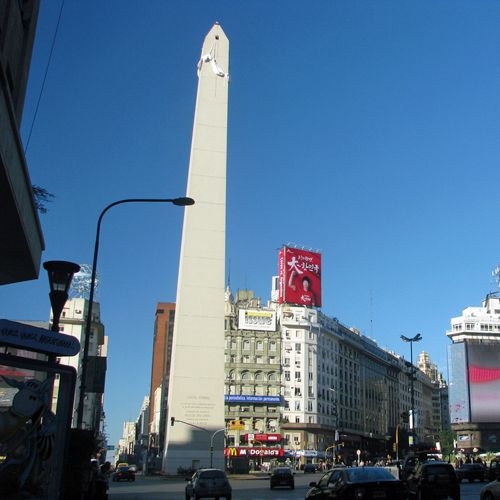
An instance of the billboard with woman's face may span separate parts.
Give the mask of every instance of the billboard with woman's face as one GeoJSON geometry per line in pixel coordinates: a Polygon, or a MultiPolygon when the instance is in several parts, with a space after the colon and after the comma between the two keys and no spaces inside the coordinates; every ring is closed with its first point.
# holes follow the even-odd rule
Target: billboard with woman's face
{"type": "Polygon", "coordinates": [[[308,307],[321,307],[321,254],[309,251],[285,246],[280,250],[279,257],[279,302],[304,305],[308,307]]]}

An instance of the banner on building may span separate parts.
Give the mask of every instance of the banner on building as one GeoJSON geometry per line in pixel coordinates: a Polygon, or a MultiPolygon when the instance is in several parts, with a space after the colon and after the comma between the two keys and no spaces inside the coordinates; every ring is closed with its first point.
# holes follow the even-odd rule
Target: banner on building
{"type": "Polygon", "coordinates": [[[279,253],[279,303],[287,303],[304,305],[308,307],[321,307],[321,254],[305,250],[283,246],[279,253]]]}
{"type": "Polygon", "coordinates": [[[235,402],[244,403],[277,403],[277,404],[281,403],[281,396],[266,396],[244,395],[227,395],[223,396],[226,403],[230,402],[237,403],[235,402]]]}
{"type": "Polygon", "coordinates": [[[238,329],[243,330],[243,329],[248,330],[276,331],[276,315],[275,311],[268,311],[252,309],[240,309],[239,314],[238,329]]]}

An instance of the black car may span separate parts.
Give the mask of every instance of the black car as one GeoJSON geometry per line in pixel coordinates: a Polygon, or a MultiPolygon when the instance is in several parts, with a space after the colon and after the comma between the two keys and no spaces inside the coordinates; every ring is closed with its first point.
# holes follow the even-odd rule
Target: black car
{"type": "Polygon", "coordinates": [[[470,483],[477,479],[480,481],[485,481],[485,472],[486,474],[485,468],[482,464],[478,463],[466,463],[456,469],[456,473],[460,481],[467,479],[470,483]]]}
{"type": "Polygon", "coordinates": [[[408,476],[412,473],[417,465],[422,462],[434,460],[439,460],[438,456],[433,451],[429,450],[420,450],[422,451],[411,452],[405,457],[399,469],[399,479],[406,480],[408,476]]]}
{"type": "Polygon", "coordinates": [[[272,489],[278,486],[286,486],[292,489],[295,487],[294,480],[294,476],[291,469],[288,467],[277,467],[272,473],[270,479],[270,488],[272,489]]]}
{"type": "Polygon", "coordinates": [[[437,498],[438,499],[452,497],[453,500],[460,500],[460,482],[452,465],[446,462],[433,460],[419,463],[408,477],[406,481],[408,488],[411,497],[420,500],[424,500],[437,498]]]}
{"type": "Polygon", "coordinates": [[[380,499],[395,500],[406,500],[407,496],[407,489],[404,483],[393,476],[387,469],[379,467],[350,467],[348,468],[337,468],[327,472],[321,478],[318,483],[312,482],[308,485],[312,488],[306,493],[306,499],[323,500],[336,498],[349,499],[376,500],[380,499]]]}
{"type": "Polygon", "coordinates": [[[309,473],[316,473],[316,472],[318,468],[316,464],[305,464],[303,468],[304,474],[309,473]]]}

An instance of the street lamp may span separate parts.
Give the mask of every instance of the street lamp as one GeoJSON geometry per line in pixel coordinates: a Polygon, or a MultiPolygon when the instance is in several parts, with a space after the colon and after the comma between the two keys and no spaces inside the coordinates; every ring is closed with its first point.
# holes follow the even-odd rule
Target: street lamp
{"type": "Polygon", "coordinates": [[[415,428],[415,416],[414,389],[414,378],[413,355],[413,349],[412,351],[413,342],[417,342],[423,339],[420,333],[417,333],[413,338],[409,338],[401,334],[400,338],[405,342],[410,343],[410,371],[411,376],[410,380],[411,388],[411,408],[410,431],[410,435],[411,443],[409,444],[414,444],[415,428]]]}
{"type": "Polygon", "coordinates": [[[86,383],[89,343],[92,318],[92,312],[95,287],[97,262],[99,246],[100,232],[101,224],[103,217],[108,210],[117,205],[129,203],[171,203],[178,206],[189,206],[195,203],[194,199],[187,197],[180,197],[172,199],[157,199],[145,198],[124,199],[116,201],[106,206],[101,212],[98,219],[96,233],[89,296],[89,301],[85,327],[85,333],[84,346],[81,363],[81,377],[79,398],[77,414],[77,428],[82,428],[83,420],[83,413],[86,383]]]}
{"type": "Polygon", "coordinates": [[[59,332],[59,322],[61,314],[68,297],[68,293],[71,283],[74,274],[80,270],[80,266],[74,263],[65,261],[48,261],[43,263],[43,267],[47,270],[48,274],[50,289],[49,295],[52,309],[52,321],[51,330],[55,332],[59,332]]]}

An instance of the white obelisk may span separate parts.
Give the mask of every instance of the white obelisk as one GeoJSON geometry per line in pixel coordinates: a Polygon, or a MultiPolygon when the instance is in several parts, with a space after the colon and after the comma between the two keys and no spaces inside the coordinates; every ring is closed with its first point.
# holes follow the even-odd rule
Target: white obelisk
{"type": "Polygon", "coordinates": [[[213,437],[213,455],[210,451],[211,439],[215,432],[225,427],[224,412],[224,294],[226,195],[226,170],[229,42],[221,27],[216,22],[205,38],[198,67],[198,87],[194,120],[187,189],[187,195],[195,200],[195,205],[185,209],[178,279],[171,366],[168,391],[168,411],[163,471],[174,475],[178,468],[214,466],[221,469],[224,465],[223,431],[213,437]]]}

